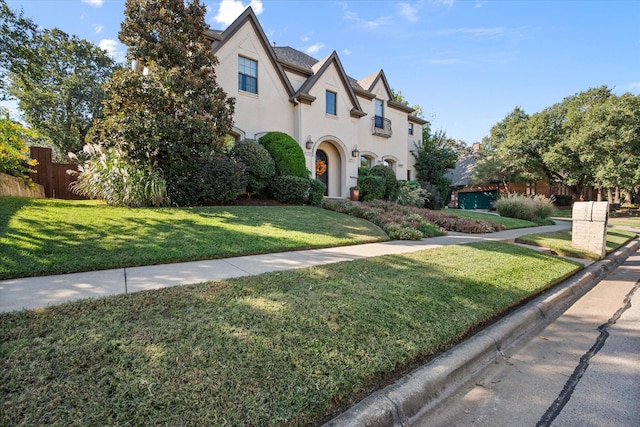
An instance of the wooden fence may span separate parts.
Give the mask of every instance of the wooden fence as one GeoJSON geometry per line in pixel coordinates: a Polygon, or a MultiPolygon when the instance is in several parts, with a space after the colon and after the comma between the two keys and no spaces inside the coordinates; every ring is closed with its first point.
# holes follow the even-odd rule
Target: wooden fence
{"type": "Polygon", "coordinates": [[[52,149],[44,147],[30,147],[30,157],[38,161],[38,165],[34,169],[38,172],[30,175],[33,181],[44,186],[45,196],[50,198],[67,199],[84,199],[84,197],[75,194],[69,189],[70,184],[76,180],[76,176],[67,173],[67,170],[77,170],[77,165],[73,164],[52,163],[52,149]]]}

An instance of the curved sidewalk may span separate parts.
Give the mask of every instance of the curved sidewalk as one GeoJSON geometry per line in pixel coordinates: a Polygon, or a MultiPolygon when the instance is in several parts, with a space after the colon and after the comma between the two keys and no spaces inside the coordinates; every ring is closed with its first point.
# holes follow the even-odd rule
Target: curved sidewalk
{"type": "Polygon", "coordinates": [[[300,268],[390,254],[406,253],[452,245],[481,241],[512,241],[521,235],[562,230],[572,227],[569,221],[557,221],[556,225],[510,230],[495,233],[479,234],[467,234],[451,232],[446,236],[424,239],[417,241],[395,241],[328,248],[276,253],[180,263],[113,269],[51,276],[29,277],[0,281],[0,313],[23,309],[34,309],[85,298],[94,298],[153,289],[225,279],[296,268],[300,268]]]}

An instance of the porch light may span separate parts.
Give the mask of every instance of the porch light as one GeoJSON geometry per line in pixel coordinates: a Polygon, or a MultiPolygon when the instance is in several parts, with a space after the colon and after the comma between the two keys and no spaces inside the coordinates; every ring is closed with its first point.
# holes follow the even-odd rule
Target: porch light
{"type": "Polygon", "coordinates": [[[306,147],[308,150],[312,149],[314,143],[310,134],[307,138],[306,143],[306,147]]]}
{"type": "Polygon", "coordinates": [[[352,157],[357,158],[359,157],[359,153],[360,154],[358,149],[357,146],[354,146],[351,153],[352,155],[352,157]]]}

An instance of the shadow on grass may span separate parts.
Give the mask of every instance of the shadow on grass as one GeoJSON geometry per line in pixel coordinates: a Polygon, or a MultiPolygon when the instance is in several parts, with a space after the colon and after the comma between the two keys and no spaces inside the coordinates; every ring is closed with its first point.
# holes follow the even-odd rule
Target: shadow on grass
{"type": "Polygon", "coordinates": [[[44,310],[0,315],[0,338],[3,363],[0,392],[5,403],[4,423],[113,424],[127,422],[134,424],[269,425],[306,425],[320,423],[459,341],[461,338],[574,269],[573,265],[560,259],[495,242],[488,244],[474,244],[342,263],[230,280],[67,304],[44,310]],[[516,271],[528,271],[526,282],[517,280],[516,271]]]}
{"type": "Polygon", "coordinates": [[[315,208],[299,206],[275,207],[223,207],[180,209],[130,209],[114,208],[87,203],[73,203],[49,200],[44,203],[27,199],[15,201],[9,209],[2,208],[3,216],[15,215],[22,207],[29,207],[29,213],[21,215],[10,228],[6,219],[0,239],[0,279],[62,273],[208,259],[380,241],[388,239],[383,232],[366,221],[315,208]]]}

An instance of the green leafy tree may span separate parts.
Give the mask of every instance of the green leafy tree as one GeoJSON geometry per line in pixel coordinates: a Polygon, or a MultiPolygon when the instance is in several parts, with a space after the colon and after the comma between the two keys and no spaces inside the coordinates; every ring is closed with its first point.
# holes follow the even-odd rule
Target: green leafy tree
{"type": "Polygon", "coordinates": [[[422,181],[430,184],[437,189],[441,196],[440,200],[446,200],[449,192],[451,183],[450,179],[445,176],[448,170],[454,168],[458,157],[456,150],[449,145],[449,139],[444,131],[440,131],[432,132],[428,125],[423,128],[422,143],[415,143],[415,150],[411,152],[415,160],[416,177],[418,181],[422,181]]]}
{"type": "Polygon", "coordinates": [[[32,48],[31,43],[37,33],[37,25],[31,20],[25,17],[22,11],[16,12],[10,9],[4,0],[0,0],[0,99],[8,99],[10,96],[8,92],[8,76],[10,72],[18,76],[25,75],[29,69],[29,64],[33,64],[36,60],[35,52],[32,48]]]}
{"type": "MultiPolygon", "coordinates": [[[[408,107],[410,106],[409,103],[404,97],[401,91],[397,91],[397,93],[395,90],[391,89],[392,94],[395,101],[399,103],[408,107]]],[[[418,104],[416,104],[410,107],[413,108],[412,116],[413,115],[420,118],[424,117],[424,113],[423,108],[418,104]]]]}
{"type": "Polygon", "coordinates": [[[86,137],[94,119],[100,116],[105,95],[103,85],[113,73],[114,63],[104,50],[89,42],[67,34],[59,29],[39,31],[30,41],[31,51],[17,63],[26,62],[27,68],[15,67],[9,74],[11,83],[9,90],[12,96],[18,99],[18,105],[26,121],[41,134],[49,138],[62,153],[79,152],[87,141],[86,137]]]}
{"type": "Polygon", "coordinates": [[[156,169],[166,178],[170,201],[183,205],[194,204],[201,198],[190,191],[190,181],[196,177],[200,162],[210,162],[212,152],[223,153],[226,137],[231,129],[234,103],[216,82],[215,68],[217,61],[204,34],[209,27],[205,22],[205,6],[195,0],[186,3],[182,0],[127,0],[119,40],[128,46],[127,58],[145,68],[143,72],[127,69],[117,70],[106,87],[109,100],[105,103],[103,114],[91,135],[92,140],[106,146],[114,146],[123,151],[139,167],[156,169]]]}
{"type": "Polygon", "coordinates": [[[11,120],[8,110],[4,108],[0,108],[0,173],[4,173],[10,175],[23,178],[28,185],[34,185],[27,173],[35,171],[31,168],[37,165],[37,160],[29,158],[29,150],[27,146],[30,139],[38,137],[34,131],[23,126],[19,123],[11,120]]]}

